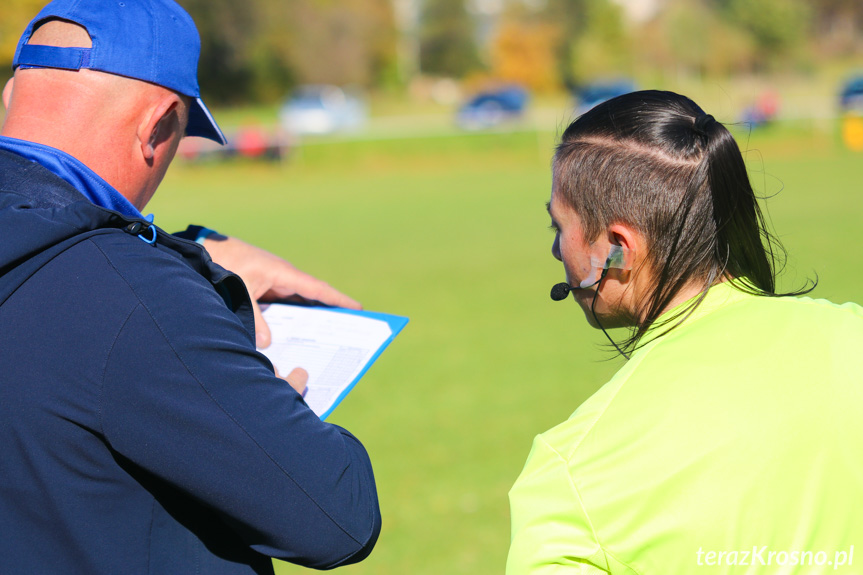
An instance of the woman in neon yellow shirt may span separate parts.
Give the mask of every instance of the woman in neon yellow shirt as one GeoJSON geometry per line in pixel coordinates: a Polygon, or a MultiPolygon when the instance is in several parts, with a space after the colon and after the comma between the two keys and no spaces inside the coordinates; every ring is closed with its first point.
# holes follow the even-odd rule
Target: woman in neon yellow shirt
{"type": "Polygon", "coordinates": [[[689,99],[669,92],[648,91],[625,95],[599,105],[568,126],[555,153],[549,211],[556,234],[552,252],[565,265],[567,286],[556,286],[552,297],[563,298],[570,290],[594,328],[629,326],[633,335],[617,347],[630,361],[567,421],[537,437],[522,474],[511,491],[512,543],[507,565],[507,575],[598,573],[670,574],[675,573],[863,573],[863,357],[863,308],[775,292],[775,255],[782,250],[767,232],[739,150],[728,130],[689,99]]]}

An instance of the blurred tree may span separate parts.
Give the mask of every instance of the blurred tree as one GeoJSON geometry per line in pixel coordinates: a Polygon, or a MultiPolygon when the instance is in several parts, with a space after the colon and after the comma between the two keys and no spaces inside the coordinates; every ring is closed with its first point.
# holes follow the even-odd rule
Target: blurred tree
{"type": "MultiPolygon", "coordinates": [[[[558,31],[556,51],[559,73],[562,83],[572,89],[577,83],[575,76],[575,69],[573,45],[587,28],[587,20],[585,14],[590,0],[546,0],[545,6],[539,15],[548,23],[556,27],[558,31]]],[[[605,3],[608,0],[597,0],[605,3]]]]}
{"type": "Polygon", "coordinates": [[[859,0],[810,0],[814,15],[814,27],[817,43],[828,56],[858,53],[863,53],[863,3],[859,0]]]}
{"type": "Polygon", "coordinates": [[[664,34],[674,59],[675,66],[685,72],[702,74],[705,70],[705,64],[710,54],[716,48],[705,41],[710,37],[710,32],[719,22],[717,17],[707,6],[700,2],[682,1],[675,1],[669,5],[663,21],[664,34]]]}
{"type": "Polygon", "coordinates": [[[253,71],[249,64],[254,38],[260,27],[259,2],[240,3],[229,0],[177,0],[194,19],[201,36],[202,49],[199,64],[199,80],[202,91],[210,100],[222,103],[234,103],[247,99],[252,91],[253,71]]]}
{"type": "Polygon", "coordinates": [[[638,42],[640,58],[645,62],[664,67],[666,72],[694,76],[719,76],[751,70],[756,53],[755,41],[750,33],[740,27],[727,23],[710,4],[697,0],[671,0],[664,11],[649,29],[652,38],[641,37],[638,42]]]}
{"type": "Polygon", "coordinates": [[[554,25],[560,31],[556,48],[561,81],[569,88],[574,88],[581,84],[599,78],[626,75],[631,75],[633,67],[633,51],[631,43],[632,33],[626,26],[623,10],[619,3],[608,0],[546,0],[544,9],[540,12],[546,22],[554,25]]]}
{"type": "Polygon", "coordinates": [[[294,0],[290,3],[280,2],[283,12],[282,21],[286,23],[286,28],[281,31],[290,35],[290,45],[291,62],[298,80],[303,83],[357,84],[365,87],[379,83],[388,75],[392,74],[396,64],[396,45],[397,37],[391,3],[386,0],[294,0]]]}
{"type": "MultiPolygon", "coordinates": [[[[702,40],[707,46],[701,66],[702,75],[715,77],[746,73],[750,72],[758,58],[758,50],[755,39],[746,30],[730,25],[719,18],[714,14],[710,14],[713,25],[707,27],[706,33],[702,40]]],[[[687,53],[687,47],[680,45],[678,54],[687,53]]]]}
{"type": "Polygon", "coordinates": [[[807,45],[810,34],[810,26],[812,15],[811,0],[715,0],[719,6],[722,15],[732,24],[750,33],[758,49],[755,62],[756,66],[763,67],[792,56],[799,50],[807,45]]]}
{"type": "Polygon", "coordinates": [[[420,18],[420,68],[422,73],[444,76],[461,77],[480,66],[476,44],[474,23],[466,9],[464,0],[424,0],[420,18]]]}
{"type": "MultiPolygon", "coordinates": [[[[863,53],[863,0],[661,0],[662,10],[650,21],[636,25],[626,22],[617,0],[498,0],[507,8],[488,38],[488,61],[494,75],[542,90],[561,82],[570,87],[601,76],[631,74],[637,63],[640,70],[660,69],[665,73],[716,76],[746,72],[804,59],[814,45],[824,57],[841,57],[863,53]]],[[[178,0],[193,16],[201,33],[203,47],[199,74],[203,92],[215,103],[276,101],[297,83],[359,84],[367,87],[398,83],[397,68],[397,35],[393,0],[193,0],[178,0]]],[[[400,0],[418,20],[421,72],[459,78],[481,67],[477,44],[477,25],[464,3],[477,0],[400,0]]],[[[0,25],[0,81],[11,74],[11,59],[21,31],[47,0],[4,0],[0,25]]]]}
{"type": "Polygon", "coordinates": [[[265,102],[278,100],[297,83],[319,83],[371,85],[383,82],[395,67],[395,33],[391,6],[387,0],[256,0],[240,3],[230,0],[179,0],[195,19],[202,37],[202,53],[199,70],[202,91],[215,101],[223,103],[255,101],[265,102]]]}
{"type": "Polygon", "coordinates": [[[500,26],[492,42],[491,50],[492,76],[503,81],[517,83],[534,91],[543,92],[551,91],[559,87],[558,72],[555,57],[555,47],[558,35],[556,28],[546,23],[530,22],[513,18],[505,20],[500,26]]]}
{"type": "Polygon", "coordinates": [[[632,74],[632,54],[629,35],[624,26],[623,11],[621,5],[605,0],[593,0],[584,4],[580,29],[570,43],[570,55],[571,77],[579,84],[603,77],[628,76],[632,74]]]}

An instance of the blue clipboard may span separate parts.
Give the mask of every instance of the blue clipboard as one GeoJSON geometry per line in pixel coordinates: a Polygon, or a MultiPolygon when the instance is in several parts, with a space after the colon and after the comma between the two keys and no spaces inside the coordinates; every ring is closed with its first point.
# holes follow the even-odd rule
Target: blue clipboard
{"type": "Polygon", "coordinates": [[[388,324],[392,333],[388,339],[382,344],[367,362],[360,372],[342,392],[327,411],[319,416],[321,420],[325,420],[350,392],[356,384],[366,373],[371,366],[375,363],[382,353],[409,322],[409,318],[407,317],[384,313],[361,310],[356,310],[344,308],[325,308],[329,311],[354,315],[381,320],[388,324]]]}

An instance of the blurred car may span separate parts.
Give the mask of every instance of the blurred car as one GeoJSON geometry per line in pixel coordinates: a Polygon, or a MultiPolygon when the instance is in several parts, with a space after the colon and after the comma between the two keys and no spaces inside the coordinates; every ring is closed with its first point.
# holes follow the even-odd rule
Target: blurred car
{"type": "Polygon", "coordinates": [[[779,94],[772,90],[766,90],[760,94],[756,100],[751,104],[743,109],[741,116],[741,121],[752,128],[762,127],[771,124],[778,116],[781,105],[781,99],[779,94]]]}
{"type": "Polygon", "coordinates": [[[619,80],[605,81],[600,81],[588,84],[576,89],[574,95],[576,102],[576,115],[579,116],[583,114],[599,104],[615,97],[635,91],[637,89],[635,83],[630,80],[623,79],[619,80]]]}
{"type": "Polygon", "coordinates": [[[843,112],[854,111],[863,112],[863,75],[856,75],[847,80],[840,92],[840,107],[843,112]]]}
{"type": "Polygon", "coordinates": [[[492,128],[521,117],[526,109],[529,97],[526,90],[519,86],[509,86],[501,88],[484,91],[475,95],[459,108],[456,119],[457,125],[463,129],[472,130],[492,128]]]}
{"type": "Polygon", "coordinates": [[[326,134],[357,129],[365,123],[367,116],[366,103],[358,96],[333,85],[308,85],[299,88],[287,99],[280,109],[279,116],[281,126],[289,133],[298,135],[311,134],[326,134]]]}
{"type": "Polygon", "coordinates": [[[231,133],[227,133],[227,143],[223,146],[211,140],[197,137],[183,138],[179,144],[177,155],[187,162],[223,161],[238,158],[254,160],[282,161],[289,153],[289,143],[278,131],[274,132],[256,125],[246,125],[231,133]]]}

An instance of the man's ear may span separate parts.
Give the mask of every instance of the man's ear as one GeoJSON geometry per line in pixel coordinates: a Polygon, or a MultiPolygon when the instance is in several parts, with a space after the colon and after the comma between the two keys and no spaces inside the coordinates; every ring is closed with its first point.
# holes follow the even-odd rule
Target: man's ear
{"type": "Polygon", "coordinates": [[[178,112],[182,102],[179,96],[173,93],[169,93],[159,98],[157,102],[146,111],[138,127],[137,135],[141,148],[141,153],[148,164],[152,164],[160,145],[170,140],[181,128],[181,124],[178,112]]]}
{"type": "Polygon", "coordinates": [[[11,99],[13,89],[14,81],[14,76],[8,80],[5,86],[2,93],[2,99],[4,107],[8,110],[11,99]]]}

